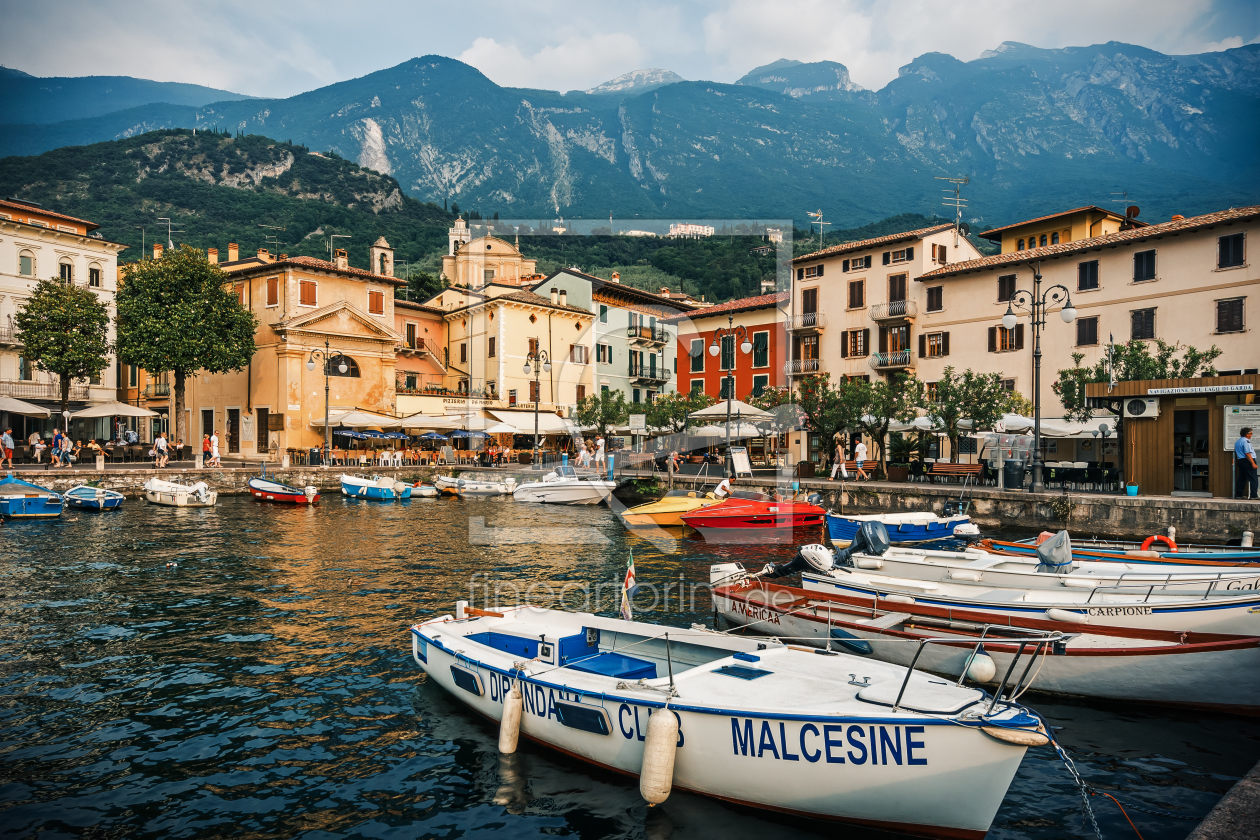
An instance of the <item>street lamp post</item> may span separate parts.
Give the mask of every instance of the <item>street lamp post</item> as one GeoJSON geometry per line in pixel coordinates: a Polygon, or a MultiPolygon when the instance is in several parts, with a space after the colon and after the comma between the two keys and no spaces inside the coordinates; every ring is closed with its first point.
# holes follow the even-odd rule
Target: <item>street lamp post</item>
{"type": "Polygon", "coordinates": [[[535,379],[535,397],[534,401],[535,427],[533,459],[534,463],[538,464],[538,453],[540,446],[539,423],[539,406],[541,399],[541,388],[540,377],[542,372],[550,372],[552,368],[548,353],[544,350],[528,353],[523,369],[526,376],[533,372],[535,379]]]}
{"type": "Polygon", "coordinates": [[[1041,328],[1045,325],[1048,308],[1053,305],[1062,302],[1060,316],[1065,323],[1070,324],[1076,319],[1076,310],[1071,301],[1069,290],[1061,284],[1053,285],[1042,294],[1040,264],[1034,262],[1033,269],[1034,288],[1032,292],[1017,290],[1008,301],[1008,309],[1002,319],[1002,325],[1008,332],[1016,327],[1018,320],[1015,308],[1030,314],[1034,347],[1034,445],[1032,465],[1032,484],[1029,492],[1043,493],[1040,423],[1040,374],[1042,354],[1040,343],[1041,328]]]}
{"type": "Polygon", "coordinates": [[[324,418],[325,444],[323,458],[324,466],[327,466],[328,453],[330,452],[329,402],[331,366],[336,363],[341,374],[345,374],[349,369],[346,357],[339,353],[330,357],[329,342],[326,338],[324,350],[312,349],[306,365],[308,371],[314,371],[316,357],[324,362],[325,386],[325,414],[324,418]]]}
{"type": "MultiPolygon", "coordinates": [[[[712,343],[709,348],[710,355],[716,357],[721,353],[721,343],[730,338],[733,345],[736,340],[740,340],[739,349],[746,355],[752,351],[752,344],[749,339],[746,326],[733,327],[733,312],[728,317],[728,327],[715,330],[712,343]]],[[[734,371],[737,358],[733,346],[731,363],[727,373],[728,382],[726,408],[726,468],[724,472],[728,478],[734,476],[734,469],[731,457],[731,435],[730,431],[731,405],[735,392],[734,371]]]]}

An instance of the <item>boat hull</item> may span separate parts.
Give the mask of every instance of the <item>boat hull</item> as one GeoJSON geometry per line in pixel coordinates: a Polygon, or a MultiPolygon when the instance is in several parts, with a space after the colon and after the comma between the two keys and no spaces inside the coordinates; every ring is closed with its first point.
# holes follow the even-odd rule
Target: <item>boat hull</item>
{"type": "Polygon", "coordinates": [[[116,492],[94,487],[80,486],[67,491],[64,496],[65,506],[79,510],[99,511],[115,510],[120,508],[124,499],[123,494],[116,492]]]}
{"type": "Polygon", "coordinates": [[[944,519],[936,518],[920,522],[911,521],[907,522],[896,521],[896,514],[892,517],[870,516],[847,517],[839,514],[826,513],[826,521],[829,538],[834,542],[849,542],[853,540],[861,524],[865,521],[883,521],[890,541],[895,544],[931,541],[953,537],[955,527],[971,522],[968,516],[961,516],[944,519]]]}
{"type": "MultiPolygon", "coordinates": [[[[1019,626],[1026,629],[1087,634],[1067,642],[1064,654],[1041,657],[1035,666],[1034,691],[1111,700],[1206,709],[1254,716],[1260,714],[1260,637],[1209,637],[1209,642],[1171,643],[1159,633],[1108,637],[1089,625],[1071,625],[1045,620],[1024,620],[1019,626]]],[[[712,591],[715,609],[728,620],[760,633],[792,638],[821,648],[833,629],[869,643],[875,658],[908,667],[914,659],[918,639],[958,637],[959,646],[925,645],[914,666],[956,679],[966,667],[980,629],[989,624],[1005,629],[1009,618],[992,613],[882,602],[879,613],[908,615],[902,629],[873,627],[862,622],[875,618],[872,608],[853,598],[819,598],[819,593],[784,586],[719,586],[712,591]]],[[[1018,646],[1003,643],[1000,635],[992,635],[984,648],[996,665],[994,685],[1007,673],[1018,646]]],[[[844,650],[843,643],[833,639],[833,649],[844,650]]]]}
{"type": "Polygon", "coordinates": [[[512,495],[516,501],[544,504],[585,505],[598,505],[607,499],[615,488],[614,482],[598,481],[570,482],[532,482],[518,486],[512,495]]]}
{"type": "Polygon", "coordinates": [[[622,522],[629,527],[680,527],[685,525],[682,517],[690,512],[720,503],[716,498],[667,497],[662,499],[630,508],[621,513],[622,522]]]}
{"type": "Polygon", "coordinates": [[[148,503],[164,506],[190,508],[213,507],[217,502],[217,491],[209,491],[203,498],[186,492],[177,492],[154,490],[145,490],[145,498],[148,503]]]}
{"type": "Polygon", "coordinates": [[[313,505],[319,502],[320,497],[318,493],[308,496],[303,489],[259,479],[250,479],[248,485],[251,496],[263,501],[302,505],[313,505]]]}
{"type": "Polygon", "coordinates": [[[684,524],[698,531],[708,542],[731,543],[752,539],[780,541],[794,539],[794,532],[818,528],[824,524],[825,511],[817,506],[789,501],[759,500],[734,498],[685,514],[681,517],[684,524]]]}
{"type": "Polygon", "coordinates": [[[341,479],[341,493],[346,497],[382,501],[397,501],[411,498],[412,487],[401,482],[391,482],[389,486],[381,486],[377,480],[360,479],[343,475],[341,479]]]}
{"type": "MultiPolygon", "coordinates": [[[[1213,566],[1232,566],[1248,563],[1260,563],[1260,551],[1254,550],[1187,551],[1167,552],[1148,552],[1157,556],[1145,556],[1141,554],[1130,554],[1121,549],[1094,548],[1074,542],[1072,546],[1072,558],[1078,561],[1107,561],[1158,565],[1171,564],[1213,566]]],[[[981,547],[994,552],[1016,556],[1036,556],[1036,544],[989,539],[977,544],[981,547]]]]}
{"type": "Polygon", "coordinates": [[[64,503],[61,496],[12,496],[0,498],[0,517],[11,519],[50,519],[57,518],[63,513],[64,503]]]}
{"type": "MultiPolygon", "coordinates": [[[[876,706],[863,719],[786,714],[769,711],[694,707],[676,699],[669,704],[681,727],[674,765],[672,790],[687,791],[757,808],[882,828],[923,837],[977,840],[984,837],[1025,751],[981,734],[977,730],[914,714],[893,715],[876,706]],[[913,766],[887,748],[904,733],[926,747],[913,766]],[[877,729],[885,750],[881,761],[874,758],[877,729]],[[824,762],[823,731],[833,740],[824,762]]],[[[523,701],[521,735],[570,756],[619,773],[637,777],[641,770],[649,716],[661,712],[662,701],[614,693],[593,696],[568,688],[563,669],[519,678],[523,701]],[[575,700],[602,708],[611,726],[607,735],[566,727],[555,713],[556,701],[575,700]]],[[[431,680],[473,711],[493,721],[501,720],[505,695],[516,673],[447,646],[439,621],[412,628],[413,658],[431,680]],[[479,695],[455,682],[454,671],[475,672],[484,691],[479,695]]]]}

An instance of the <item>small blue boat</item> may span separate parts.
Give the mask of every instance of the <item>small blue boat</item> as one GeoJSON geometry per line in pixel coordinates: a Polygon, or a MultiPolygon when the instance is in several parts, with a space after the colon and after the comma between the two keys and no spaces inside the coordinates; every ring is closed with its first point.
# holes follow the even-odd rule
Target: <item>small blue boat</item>
{"type": "Polygon", "coordinates": [[[60,517],[63,509],[63,499],[61,495],[42,487],[16,478],[10,471],[4,479],[0,479],[0,517],[16,519],[47,519],[60,517]]]}
{"type": "Polygon", "coordinates": [[[80,484],[67,491],[64,495],[65,504],[73,508],[87,510],[101,511],[118,509],[122,504],[124,497],[121,493],[103,488],[95,484],[80,484]]]}
{"type": "Polygon", "coordinates": [[[412,486],[387,476],[366,476],[342,474],[341,479],[341,491],[343,495],[356,498],[391,501],[410,499],[412,486]]]}
{"type": "Polygon", "coordinates": [[[886,527],[890,541],[895,544],[932,541],[954,537],[957,526],[970,524],[969,516],[964,514],[942,517],[930,512],[891,513],[870,515],[846,516],[828,512],[826,516],[828,535],[832,541],[852,541],[862,522],[880,522],[886,527]]]}

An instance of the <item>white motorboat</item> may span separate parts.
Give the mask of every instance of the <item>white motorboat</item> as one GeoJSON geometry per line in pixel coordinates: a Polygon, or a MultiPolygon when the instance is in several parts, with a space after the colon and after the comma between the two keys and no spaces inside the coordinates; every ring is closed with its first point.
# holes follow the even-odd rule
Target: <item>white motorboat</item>
{"type": "Polygon", "coordinates": [[[500,751],[513,753],[520,735],[595,765],[639,776],[641,794],[651,805],[663,802],[675,788],[756,807],[861,824],[928,837],[983,838],[1029,745],[1048,743],[1039,718],[1021,707],[904,667],[846,654],[828,656],[773,640],[733,637],[700,628],[685,629],[523,606],[491,612],[470,609],[461,601],[455,612],[411,627],[413,658],[432,680],[476,712],[500,723],[500,751]]]}
{"type": "Polygon", "coordinates": [[[420,481],[416,481],[412,486],[411,497],[423,497],[430,498],[440,496],[441,492],[435,485],[425,484],[420,481]]]}
{"type": "Polygon", "coordinates": [[[177,507],[208,507],[217,504],[217,492],[213,490],[203,481],[189,483],[151,478],[143,485],[146,501],[153,504],[177,507]]]}
{"type": "Polygon", "coordinates": [[[389,476],[371,475],[373,476],[342,474],[340,481],[342,494],[350,497],[377,500],[392,501],[410,499],[412,487],[389,476]]]}
{"type": "MultiPolygon", "coordinates": [[[[862,655],[907,666],[914,662],[921,669],[992,685],[1021,665],[1031,669],[1031,689],[1076,696],[1189,707],[1253,715],[1260,714],[1260,637],[1164,630],[1136,630],[1023,616],[1016,618],[992,612],[868,598],[811,591],[767,582],[747,573],[739,563],[711,566],[713,607],[729,621],[759,632],[862,655]],[[1027,637],[1055,633],[1069,634],[1061,643],[1038,650],[1008,641],[1011,636],[1027,637]],[[919,646],[926,638],[953,638],[956,643],[919,646]],[[976,642],[983,642],[983,654],[976,655],[976,642]]],[[[1013,675],[1024,680],[1029,672],[1019,669],[1013,675]]]]}
{"type": "Polygon", "coordinates": [[[469,478],[445,476],[437,476],[434,481],[434,485],[441,494],[465,497],[511,495],[517,486],[516,479],[510,476],[503,480],[489,479],[478,480],[469,478]]]}
{"type": "Polygon", "coordinates": [[[1229,573],[1193,567],[1177,572],[1162,568],[1155,574],[1145,565],[1140,572],[1114,571],[1120,564],[1103,562],[1092,564],[1114,570],[1076,574],[1067,535],[1038,547],[1042,567],[1065,571],[1059,574],[1001,565],[1022,558],[971,552],[949,552],[936,564],[921,562],[924,552],[889,548],[876,522],[860,529],[852,547],[834,554],[820,546],[811,569],[801,571],[802,586],[807,590],[977,610],[1003,615],[1016,624],[1020,618],[1046,618],[1064,622],[1158,630],[1209,632],[1260,636],[1260,578],[1254,573],[1229,573]]]}
{"type": "Polygon", "coordinates": [[[592,476],[580,475],[571,466],[560,466],[537,481],[520,483],[513,492],[513,497],[518,501],[549,504],[594,505],[605,501],[617,486],[616,482],[592,476]]]}

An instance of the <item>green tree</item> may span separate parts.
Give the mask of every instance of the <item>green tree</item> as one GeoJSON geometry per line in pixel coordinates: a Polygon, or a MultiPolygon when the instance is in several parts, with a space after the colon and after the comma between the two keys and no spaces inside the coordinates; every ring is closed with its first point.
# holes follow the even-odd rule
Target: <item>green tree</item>
{"type": "Polygon", "coordinates": [[[418,303],[424,302],[443,289],[444,285],[441,280],[426,272],[417,270],[408,273],[405,278],[407,285],[395,289],[395,297],[418,303]]]}
{"type": "Polygon", "coordinates": [[[57,279],[40,280],[25,306],[15,314],[15,327],[21,335],[24,356],[41,368],[59,376],[61,409],[63,413],[67,410],[72,379],[87,379],[99,375],[107,365],[110,348],[108,337],[109,314],[106,306],[90,288],[57,279]]]}
{"type": "Polygon", "coordinates": [[[646,407],[646,420],[648,427],[656,429],[666,429],[675,434],[682,432],[687,426],[689,414],[714,404],[716,400],[701,391],[687,393],[671,392],[656,396],[646,407]]]}
{"type": "Polygon", "coordinates": [[[1192,346],[1186,347],[1181,357],[1177,359],[1177,348],[1160,339],[1155,339],[1156,353],[1152,354],[1148,342],[1134,339],[1124,344],[1108,344],[1112,363],[1109,371],[1107,351],[1093,367],[1082,367],[1083,353],[1072,353],[1073,367],[1059,370],[1057,379],[1051,386],[1064,405],[1066,418],[1087,422],[1094,415],[1085,396],[1085,386],[1090,383],[1109,382],[1113,370],[1115,382],[1125,381],[1185,378],[1217,375],[1213,362],[1224,352],[1214,345],[1208,351],[1199,351],[1192,346]]]}
{"type": "Polygon", "coordinates": [[[831,383],[829,373],[804,376],[797,385],[797,405],[811,430],[818,433],[829,454],[836,436],[847,428],[853,428],[862,412],[863,402],[858,387],[867,383],[852,380],[844,381],[835,386],[831,383]]]}
{"type": "Polygon", "coordinates": [[[624,425],[628,422],[629,407],[625,400],[624,393],[619,390],[610,390],[589,395],[579,402],[577,410],[578,424],[584,427],[593,427],[600,437],[608,438],[608,428],[624,425]]]}
{"type": "Polygon", "coordinates": [[[202,371],[213,374],[242,370],[255,352],[256,319],[230,290],[230,276],[207,261],[204,252],[186,246],[157,260],[144,260],[130,266],[116,296],[118,315],[117,342],[120,361],[140,366],[150,373],[173,372],[175,383],[176,438],[189,440],[184,415],[185,385],[188,377],[202,371]]]}
{"type": "Polygon", "coordinates": [[[847,383],[851,392],[850,400],[854,413],[853,425],[864,433],[878,447],[879,475],[885,477],[887,460],[886,443],[891,423],[895,420],[905,422],[915,418],[918,406],[924,401],[925,386],[915,377],[896,373],[891,379],[873,382],[854,380],[847,383]]]}
{"type": "Polygon", "coordinates": [[[956,461],[962,420],[971,420],[973,430],[991,429],[1009,409],[1012,403],[1011,394],[1002,386],[1001,375],[996,373],[978,374],[969,369],[960,374],[951,366],[947,366],[935,386],[935,400],[930,408],[935,430],[944,434],[950,441],[951,461],[956,461]]]}

